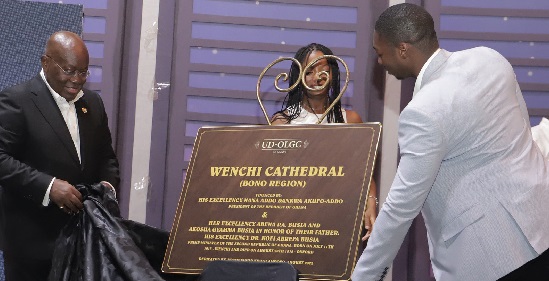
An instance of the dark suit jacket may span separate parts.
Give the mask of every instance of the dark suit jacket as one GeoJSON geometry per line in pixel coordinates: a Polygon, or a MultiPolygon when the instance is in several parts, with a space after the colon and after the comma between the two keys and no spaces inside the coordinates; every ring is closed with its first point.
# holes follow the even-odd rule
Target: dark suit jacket
{"type": "Polygon", "coordinates": [[[31,80],[0,92],[0,185],[4,191],[0,205],[5,217],[5,225],[2,231],[4,236],[4,251],[23,257],[32,257],[40,259],[51,259],[54,243],[57,236],[69,217],[52,202],[45,208],[42,203],[46,191],[53,177],[67,181],[73,185],[82,183],[91,184],[105,180],[117,188],[119,181],[118,161],[113,151],[106,113],[101,98],[97,93],[84,89],[84,95],[75,103],[78,118],[81,146],[81,163],[65,122],[56,103],[43,80],[39,74],[31,80]]]}

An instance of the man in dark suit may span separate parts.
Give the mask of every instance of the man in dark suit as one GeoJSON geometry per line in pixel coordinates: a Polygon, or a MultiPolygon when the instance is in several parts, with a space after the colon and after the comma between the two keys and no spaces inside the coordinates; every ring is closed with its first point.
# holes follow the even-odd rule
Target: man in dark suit
{"type": "Polygon", "coordinates": [[[106,112],[100,96],[96,93],[82,88],[89,74],[88,68],[89,58],[86,46],[79,36],[70,32],[62,31],[53,34],[47,42],[44,54],[41,58],[42,71],[35,78],[0,92],[0,185],[3,189],[3,198],[0,207],[5,215],[5,227],[1,230],[4,237],[5,272],[7,281],[36,280],[46,280],[50,270],[53,249],[56,238],[69,218],[83,209],[82,196],[74,185],[82,183],[92,184],[100,182],[114,190],[119,183],[118,161],[113,150],[106,112]]]}

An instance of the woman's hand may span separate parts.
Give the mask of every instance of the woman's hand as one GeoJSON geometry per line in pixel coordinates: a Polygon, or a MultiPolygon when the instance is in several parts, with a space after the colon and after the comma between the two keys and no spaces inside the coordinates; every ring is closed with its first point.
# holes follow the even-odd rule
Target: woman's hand
{"type": "Polygon", "coordinates": [[[375,221],[377,216],[376,211],[376,202],[374,197],[368,197],[367,200],[367,207],[364,213],[363,219],[364,221],[364,227],[367,231],[364,237],[362,237],[362,241],[366,241],[370,236],[372,232],[375,221]]]}

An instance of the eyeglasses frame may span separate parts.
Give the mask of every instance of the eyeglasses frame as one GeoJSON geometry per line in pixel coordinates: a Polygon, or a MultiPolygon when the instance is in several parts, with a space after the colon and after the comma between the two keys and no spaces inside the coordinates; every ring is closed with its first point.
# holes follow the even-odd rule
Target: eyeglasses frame
{"type": "Polygon", "coordinates": [[[73,77],[76,75],[80,78],[87,79],[87,77],[91,74],[89,70],[84,71],[86,72],[75,70],[72,71],[66,70],[57,63],[52,57],[48,55],[43,55],[45,56],[52,60],[57,66],[58,68],[62,70],[63,74],[69,77],[73,77]]]}

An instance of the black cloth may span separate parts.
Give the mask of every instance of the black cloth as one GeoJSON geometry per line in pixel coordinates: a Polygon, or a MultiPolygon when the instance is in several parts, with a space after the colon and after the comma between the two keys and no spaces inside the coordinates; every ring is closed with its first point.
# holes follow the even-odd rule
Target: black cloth
{"type": "Polygon", "coordinates": [[[498,279],[498,281],[525,281],[523,280],[532,281],[545,281],[549,280],[549,250],[547,250],[539,256],[520,267],[502,278],[498,279]]]}
{"type": "MultiPolygon", "coordinates": [[[[76,185],[83,196],[84,210],[72,217],[62,231],[56,242],[49,279],[51,281],[88,281],[92,280],[109,281],[122,280],[126,281],[149,280],[165,280],[150,264],[147,257],[134,241],[134,237],[150,256],[162,257],[167,243],[167,234],[150,227],[129,222],[123,223],[119,217],[119,208],[112,192],[102,184],[76,185]],[[126,225],[133,225],[129,231],[126,225]]],[[[177,276],[169,280],[192,280],[182,276],[177,276]]],[[[152,261],[158,263],[158,257],[152,261]]]]}
{"type": "Polygon", "coordinates": [[[217,260],[208,263],[200,276],[200,281],[298,281],[298,272],[291,264],[285,263],[244,262],[236,261],[228,261],[217,260]]]}
{"type": "Polygon", "coordinates": [[[198,280],[199,275],[170,274],[161,272],[161,268],[169,239],[169,232],[161,229],[129,220],[119,219],[121,223],[125,226],[129,234],[139,249],[141,249],[151,265],[160,275],[165,281],[191,281],[198,280]]]}

